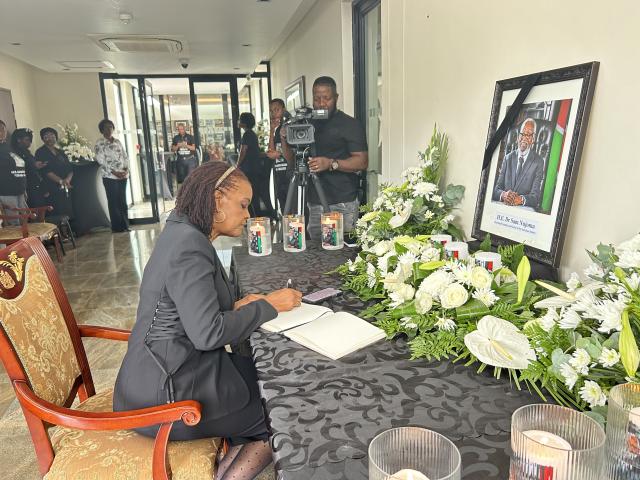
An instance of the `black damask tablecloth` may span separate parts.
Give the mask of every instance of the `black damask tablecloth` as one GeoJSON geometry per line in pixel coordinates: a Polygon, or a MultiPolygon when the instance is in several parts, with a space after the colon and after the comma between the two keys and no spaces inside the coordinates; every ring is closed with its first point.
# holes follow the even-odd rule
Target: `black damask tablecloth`
{"type": "MultiPolygon", "coordinates": [[[[411,360],[405,340],[382,341],[335,361],[307,349],[279,334],[258,331],[252,335],[250,342],[269,425],[276,467],[282,479],[367,479],[367,446],[374,436],[389,428],[408,425],[425,427],[446,435],[461,451],[464,479],[504,479],[508,477],[509,459],[510,419],[514,410],[523,405],[538,402],[537,397],[512,387],[506,379],[497,380],[488,373],[478,374],[474,368],[447,361],[434,362],[411,360]]],[[[245,247],[234,247],[232,269],[243,293],[263,293],[283,287],[290,277],[304,294],[323,288],[339,286],[339,277],[327,273],[356,254],[355,250],[324,251],[313,243],[302,253],[285,253],[277,243],[268,257],[250,257],[245,247]]],[[[346,293],[324,304],[333,309],[359,313],[366,305],[352,294],[346,293]]]]}

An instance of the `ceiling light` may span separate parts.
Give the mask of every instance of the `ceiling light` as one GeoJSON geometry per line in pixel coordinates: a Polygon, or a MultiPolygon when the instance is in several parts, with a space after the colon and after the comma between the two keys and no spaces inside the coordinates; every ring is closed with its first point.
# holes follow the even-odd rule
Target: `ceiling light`
{"type": "Polygon", "coordinates": [[[252,45],[250,44],[246,43],[248,44],[242,44],[242,47],[249,47],[252,45]]]}
{"type": "Polygon", "coordinates": [[[121,12],[119,15],[119,18],[122,23],[126,25],[130,24],[133,19],[133,15],[130,13],[125,12],[121,12]]]}
{"type": "Polygon", "coordinates": [[[11,42],[11,45],[14,46],[20,46],[23,44],[19,42],[11,42]]]}
{"type": "Polygon", "coordinates": [[[235,67],[232,69],[236,70],[240,70],[240,67],[235,67]]]}

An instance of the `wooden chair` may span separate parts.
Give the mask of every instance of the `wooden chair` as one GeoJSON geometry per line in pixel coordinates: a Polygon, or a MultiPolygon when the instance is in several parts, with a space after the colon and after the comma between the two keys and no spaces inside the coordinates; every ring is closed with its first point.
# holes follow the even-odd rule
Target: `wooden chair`
{"type": "Polygon", "coordinates": [[[87,358],[81,338],[88,337],[126,341],[131,333],[126,330],[77,324],[53,263],[39,240],[30,236],[0,250],[0,355],[24,414],[33,442],[41,474],[48,480],[113,479],[213,479],[219,440],[214,438],[182,442],[167,442],[174,421],[180,421],[192,426],[201,420],[201,407],[197,401],[184,401],[131,411],[112,412],[112,390],[96,394],[87,358]],[[155,440],[138,434],[130,429],[160,424],[155,440]],[[76,409],[71,407],[77,394],[80,402],[76,409]],[[52,425],[59,426],[49,435],[52,425]]]}
{"type": "Polygon", "coordinates": [[[57,260],[62,263],[63,252],[60,232],[57,225],[45,222],[45,212],[53,210],[53,207],[47,206],[32,208],[23,208],[11,207],[4,205],[0,205],[0,219],[3,220],[3,226],[0,230],[0,244],[10,245],[23,238],[35,237],[44,242],[52,241],[55,248],[57,260]],[[19,220],[20,226],[15,226],[5,224],[10,220],[19,220]]]}

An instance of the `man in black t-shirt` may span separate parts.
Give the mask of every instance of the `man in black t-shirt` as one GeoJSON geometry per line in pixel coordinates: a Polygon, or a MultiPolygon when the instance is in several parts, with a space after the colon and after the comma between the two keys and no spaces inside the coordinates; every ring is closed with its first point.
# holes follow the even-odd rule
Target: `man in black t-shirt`
{"type": "Polygon", "coordinates": [[[269,108],[270,112],[270,125],[269,148],[267,152],[267,157],[274,161],[273,167],[274,173],[274,180],[277,200],[280,207],[280,211],[284,214],[284,210],[287,194],[290,176],[287,162],[282,153],[282,142],[280,133],[282,125],[283,118],[286,113],[286,109],[284,101],[278,97],[271,100],[269,108]]]}
{"type": "MultiPolygon", "coordinates": [[[[352,231],[358,218],[359,202],[357,197],[359,180],[358,172],[367,170],[368,164],[368,151],[364,130],[357,120],[336,108],[338,95],[335,81],[330,77],[323,76],[316,79],[313,85],[313,108],[329,110],[329,120],[317,120],[313,122],[315,127],[315,145],[316,155],[308,161],[310,171],[317,174],[326,196],[330,211],[337,211],[343,214],[344,232],[352,231]]],[[[309,213],[308,231],[312,239],[321,239],[320,220],[322,209],[315,188],[309,187],[307,193],[309,213]]],[[[291,165],[295,159],[295,154],[282,134],[283,155],[291,165]]]]}
{"type": "Polygon", "coordinates": [[[176,153],[177,181],[180,183],[183,182],[190,172],[198,166],[197,158],[195,154],[196,149],[194,139],[192,135],[186,133],[184,124],[178,124],[178,135],[174,136],[172,143],[171,151],[176,153]]]}
{"type": "MultiPolygon", "coordinates": [[[[12,151],[7,143],[0,143],[0,206],[9,207],[5,211],[5,215],[16,215],[17,211],[12,211],[10,208],[27,208],[26,197],[26,176],[25,161],[18,155],[12,151]]],[[[11,225],[20,225],[19,220],[10,220],[5,223],[11,225]]]]}

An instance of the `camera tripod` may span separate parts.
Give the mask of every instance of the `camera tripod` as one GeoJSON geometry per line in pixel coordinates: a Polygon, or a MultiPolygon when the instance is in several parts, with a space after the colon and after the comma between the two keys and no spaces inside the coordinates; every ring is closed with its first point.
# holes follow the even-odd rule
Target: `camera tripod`
{"type": "Polygon", "coordinates": [[[320,178],[314,173],[310,173],[307,163],[311,147],[310,145],[305,148],[296,148],[295,169],[289,184],[283,215],[292,214],[291,209],[294,198],[297,193],[297,214],[303,216],[307,198],[307,190],[310,179],[316,191],[317,195],[325,213],[330,211],[328,205],[324,191],[322,187],[320,178]]]}

